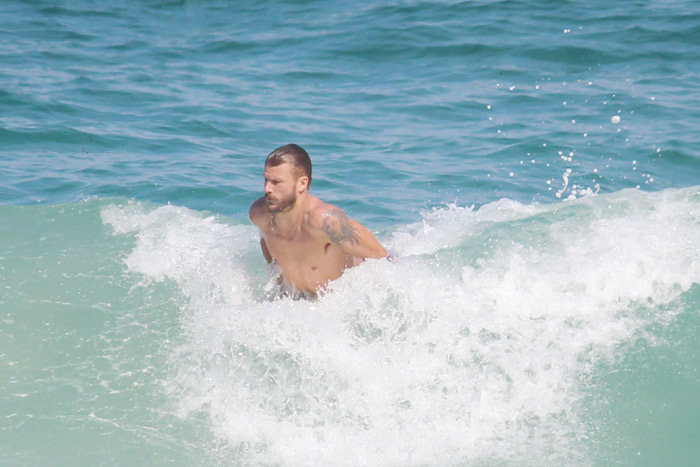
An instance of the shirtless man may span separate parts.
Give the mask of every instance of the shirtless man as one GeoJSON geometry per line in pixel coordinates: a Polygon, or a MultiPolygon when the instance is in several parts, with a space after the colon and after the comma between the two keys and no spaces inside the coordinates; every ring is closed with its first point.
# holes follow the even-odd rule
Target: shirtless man
{"type": "Polygon", "coordinates": [[[311,162],[306,150],[296,145],[290,144],[281,147],[269,154],[265,162],[264,173],[264,195],[253,203],[249,212],[250,221],[258,227],[261,237],[260,242],[263,254],[268,263],[274,262],[280,268],[282,277],[287,285],[307,296],[313,296],[329,282],[340,277],[345,269],[359,264],[366,258],[387,258],[387,252],[368,229],[348,216],[338,207],[325,203],[308,192],[311,181],[311,162]]]}

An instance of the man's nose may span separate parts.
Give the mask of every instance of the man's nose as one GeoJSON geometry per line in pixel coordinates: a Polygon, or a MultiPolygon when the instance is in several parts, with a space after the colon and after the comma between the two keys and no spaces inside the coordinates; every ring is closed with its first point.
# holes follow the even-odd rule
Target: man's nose
{"type": "Polygon", "coordinates": [[[267,194],[272,192],[272,188],[271,183],[267,182],[265,182],[264,187],[264,192],[267,194]]]}

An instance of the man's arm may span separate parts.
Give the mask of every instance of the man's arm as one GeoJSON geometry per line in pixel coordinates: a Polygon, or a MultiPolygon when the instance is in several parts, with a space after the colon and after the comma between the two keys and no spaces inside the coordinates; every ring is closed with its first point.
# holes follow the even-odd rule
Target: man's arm
{"type": "Polygon", "coordinates": [[[264,257],[267,262],[268,263],[272,263],[273,259],[273,258],[268,248],[264,238],[260,237],[260,244],[262,251],[264,257]]]}
{"type": "Polygon", "coordinates": [[[311,221],[314,226],[322,231],[332,243],[337,245],[348,254],[360,258],[382,258],[387,257],[387,252],[368,229],[358,222],[350,218],[339,208],[325,203],[314,211],[311,221]]]}
{"type": "MultiPolygon", "coordinates": [[[[251,205],[249,212],[249,218],[253,224],[261,230],[261,217],[265,215],[264,204],[264,198],[260,198],[251,205]]],[[[272,263],[273,258],[266,243],[261,231],[260,244],[263,256],[268,263],[272,263]]]]}

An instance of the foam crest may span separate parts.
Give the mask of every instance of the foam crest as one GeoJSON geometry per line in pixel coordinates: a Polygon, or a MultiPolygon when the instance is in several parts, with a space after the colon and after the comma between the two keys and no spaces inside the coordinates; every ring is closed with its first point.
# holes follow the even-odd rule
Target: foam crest
{"type": "Polygon", "coordinates": [[[104,208],[101,214],[104,223],[111,225],[116,234],[133,234],[136,238],[136,246],[124,261],[130,270],[156,281],[172,280],[178,283],[183,293],[192,300],[208,302],[224,300],[228,303],[236,303],[249,298],[251,291],[247,286],[247,271],[241,267],[241,256],[251,249],[252,236],[250,227],[225,225],[214,216],[206,216],[186,208],[167,205],[150,210],[139,204],[133,203],[125,205],[114,205],[104,208]]]}
{"type": "Polygon", "coordinates": [[[231,445],[227,459],[250,463],[293,465],[450,465],[468,463],[582,464],[590,462],[589,428],[581,423],[591,371],[598,362],[619,359],[627,344],[642,337],[647,326],[669,323],[680,310],[679,297],[700,280],[700,196],[697,188],[648,193],[633,190],[547,205],[527,205],[505,200],[476,209],[452,206],[427,213],[420,223],[399,228],[383,241],[402,255],[396,263],[374,259],[346,272],[316,301],[271,300],[252,292],[268,279],[266,274],[250,274],[262,262],[253,228],[229,225],[181,208],[163,207],[147,213],[140,207],[112,207],[102,215],[119,232],[136,234],[137,243],[126,263],[132,270],[158,280],[175,280],[191,299],[181,322],[186,337],[171,358],[172,377],[165,383],[182,416],[207,413],[214,433],[231,445]],[[236,290],[212,300],[211,289],[236,290]]]}
{"type": "Polygon", "coordinates": [[[479,222],[500,222],[514,220],[531,215],[538,209],[534,206],[528,206],[509,199],[502,199],[496,202],[488,204],[475,211],[473,207],[461,207],[451,203],[444,208],[437,208],[424,212],[422,221],[408,226],[395,232],[391,240],[392,248],[401,255],[433,254],[437,251],[459,245],[465,236],[470,234],[472,226],[479,222]]]}

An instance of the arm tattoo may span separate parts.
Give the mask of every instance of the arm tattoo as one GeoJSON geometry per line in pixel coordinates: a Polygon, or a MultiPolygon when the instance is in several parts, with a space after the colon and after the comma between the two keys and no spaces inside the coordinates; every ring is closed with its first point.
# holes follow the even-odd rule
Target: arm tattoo
{"type": "Polygon", "coordinates": [[[359,244],[358,233],[356,228],[351,223],[347,215],[339,209],[335,209],[327,212],[324,217],[322,227],[325,232],[333,243],[338,244],[345,242],[349,243],[350,245],[359,244]]]}

